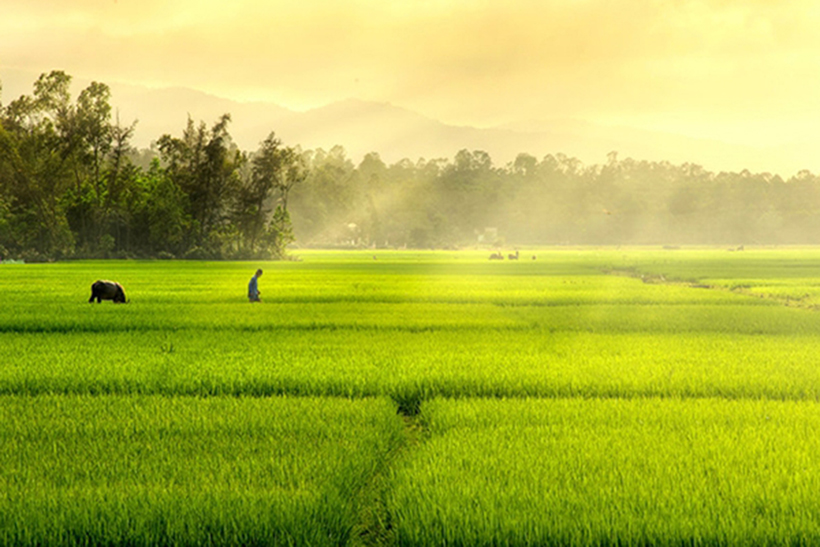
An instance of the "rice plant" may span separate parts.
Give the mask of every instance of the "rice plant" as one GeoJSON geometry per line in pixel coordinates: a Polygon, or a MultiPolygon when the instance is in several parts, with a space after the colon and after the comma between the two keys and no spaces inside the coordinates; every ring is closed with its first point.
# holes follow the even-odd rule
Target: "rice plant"
{"type": "Polygon", "coordinates": [[[0,264],[0,545],[380,544],[535,545],[817,544],[819,474],[812,460],[820,394],[820,324],[814,311],[820,301],[820,250],[654,250],[626,249],[537,249],[537,260],[489,262],[484,251],[410,252],[303,252],[303,261],[274,263],[99,261],[28,265],[0,264]],[[122,282],[130,304],[88,304],[91,283],[101,277],[122,282]],[[248,278],[261,265],[262,304],[249,305],[245,294],[248,278]],[[423,425],[420,443],[403,443],[423,425]],[[391,456],[404,446],[396,467],[391,456]]]}
{"type": "Polygon", "coordinates": [[[363,400],[284,398],[170,398],[155,396],[43,396],[35,397],[0,397],[0,545],[344,545],[349,541],[367,483],[401,443],[405,432],[392,404],[385,400],[363,400]]]}
{"type": "Polygon", "coordinates": [[[389,503],[398,545],[810,545],[820,542],[820,466],[815,456],[820,448],[820,405],[813,402],[639,399],[631,400],[438,400],[423,404],[422,415],[430,437],[393,469],[389,503]]]}

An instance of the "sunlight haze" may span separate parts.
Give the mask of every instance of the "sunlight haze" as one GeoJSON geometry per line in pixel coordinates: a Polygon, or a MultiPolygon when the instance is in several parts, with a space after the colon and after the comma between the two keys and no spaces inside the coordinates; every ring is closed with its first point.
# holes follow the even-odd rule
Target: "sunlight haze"
{"type": "MultiPolygon", "coordinates": [[[[55,0],[4,1],[0,30],[0,79],[10,69],[40,73],[59,68],[78,78],[155,87],[185,87],[233,100],[270,102],[294,110],[306,110],[349,98],[389,103],[449,124],[486,128],[515,123],[571,119],[609,126],[650,130],[765,149],[772,169],[820,168],[810,151],[820,148],[816,127],[820,119],[820,8],[815,1],[692,1],[518,0],[502,2],[456,0],[275,2],[250,0],[229,3],[209,1],[55,0]]],[[[749,167],[766,167],[755,157],[749,167]]],[[[3,103],[14,98],[3,92],[3,103]]]]}

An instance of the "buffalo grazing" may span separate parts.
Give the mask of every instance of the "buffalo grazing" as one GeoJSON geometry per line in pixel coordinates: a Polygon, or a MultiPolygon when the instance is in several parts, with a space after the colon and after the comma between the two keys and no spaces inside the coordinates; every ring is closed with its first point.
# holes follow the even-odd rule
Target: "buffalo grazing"
{"type": "Polygon", "coordinates": [[[88,303],[91,303],[96,299],[98,304],[103,300],[111,300],[115,303],[126,303],[126,297],[122,286],[117,282],[106,280],[98,280],[92,284],[91,289],[92,293],[88,303]]]}

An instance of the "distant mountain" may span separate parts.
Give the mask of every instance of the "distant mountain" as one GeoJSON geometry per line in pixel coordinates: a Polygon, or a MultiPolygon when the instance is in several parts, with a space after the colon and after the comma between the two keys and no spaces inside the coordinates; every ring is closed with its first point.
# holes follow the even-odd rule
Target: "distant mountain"
{"type": "Polygon", "coordinates": [[[775,164],[783,161],[773,160],[771,151],[743,145],[730,144],[718,140],[693,138],[676,134],[625,127],[600,125],[578,120],[559,120],[541,121],[527,120],[500,126],[505,129],[530,135],[533,141],[547,145],[557,137],[565,148],[581,159],[588,157],[598,158],[596,162],[603,162],[609,152],[616,151],[620,159],[630,157],[637,160],[668,161],[675,164],[694,163],[715,171],[724,170],[740,171],[746,169],[753,171],[772,171],[775,164]]]}
{"type": "Polygon", "coordinates": [[[295,113],[276,104],[252,102],[248,103],[234,101],[187,88],[173,88],[155,89],[111,83],[112,104],[119,112],[121,123],[129,123],[137,119],[134,144],[139,147],[147,147],[165,133],[180,137],[190,116],[197,125],[203,120],[210,128],[224,113],[230,113],[232,120],[228,130],[241,149],[254,150],[271,130],[275,129],[280,120],[295,113]]]}
{"type": "Polygon", "coordinates": [[[354,159],[376,150],[387,163],[406,158],[451,158],[461,149],[487,151],[497,165],[504,165],[521,153],[528,153],[540,159],[547,154],[563,153],[580,159],[587,164],[604,163],[609,152],[616,151],[621,159],[628,157],[659,161],[666,160],[676,163],[698,163],[712,170],[771,170],[770,158],[760,150],[744,146],[727,144],[716,140],[695,139],[678,135],[621,127],[608,127],[577,120],[527,121],[491,128],[480,128],[449,125],[409,110],[384,103],[369,102],[350,99],[301,113],[293,113],[277,120],[277,133],[288,143],[300,143],[304,148],[328,147],[341,143],[354,159]]]}
{"type": "Polygon", "coordinates": [[[299,142],[308,147],[319,146],[326,147],[341,143],[355,157],[374,151],[378,152],[386,162],[393,162],[404,158],[415,159],[451,158],[461,149],[488,151],[498,164],[508,161],[524,150],[529,137],[512,131],[448,125],[406,109],[387,104],[349,99],[295,115],[281,121],[281,134],[290,141],[299,142]]]}
{"type": "MultiPolygon", "coordinates": [[[[540,159],[547,154],[563,153],[589,164],[604,163],[609,152],[618,151],[619,158],[699,164],[710,170],[741,170],[778,172],[786,178],[802,168],[820,169],[820,163],[814,163],[813,149],[807,145],[762,149],[627,127],[610,127],[577,120],[524,120],[489,129],[450,125],[391,104],[348,99],[303,112],[294,111],[272,103],[234,101],[186,88],[155,89],[111,82],[112,101],[123,125],[138,119],[134,142],[137,147],[147,147],[163,134],[181,135],[189,115],[198,123],[203,120],[210,126],[224,113],[231,113],[230,133],[240,148],[253,151],[272,130],[287,145],[300,145],[305,149],[342,145],[355,163],[368,152],[378,152],[386,163],[391,163],[404,158],[416,159],[451,158],[461,149],[487,151],[496,165],[504,165],[522,152],[540,159]]],[[[37,74],[0,69],[4,104],[23,93],[30,93],[37,74]]],[[[75,79],[75,93],[87,85],[87,81],[75,79]]]]}

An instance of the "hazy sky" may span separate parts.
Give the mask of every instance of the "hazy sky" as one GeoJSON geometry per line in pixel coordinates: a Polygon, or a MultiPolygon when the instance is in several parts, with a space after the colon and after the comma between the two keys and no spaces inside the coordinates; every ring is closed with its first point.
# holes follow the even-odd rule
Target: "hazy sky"
{"type": "Polygon", "coordinates": [[[3,0],[0,10],[0,66],[44,72],[58,67],[77,77],[163,86],[181,85],[240,100],[267,99],[298,110],[349,97],[392,102],[449,123],[485,126],[525,119],[576,118],[668,130],[750,144],[772,144],[813,138],[820,119],[820,6],[816,0],[293,0],[3,0]]]}

